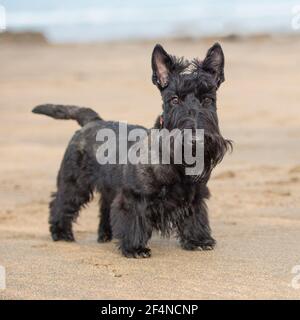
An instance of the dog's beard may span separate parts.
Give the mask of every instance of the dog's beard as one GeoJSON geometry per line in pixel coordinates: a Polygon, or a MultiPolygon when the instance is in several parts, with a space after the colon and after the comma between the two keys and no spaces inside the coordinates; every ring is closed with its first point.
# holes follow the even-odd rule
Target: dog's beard
{"type": "Polygon", "coordinates": [[[209,179],[212,171],[222,160],[227,151],[232,151],[232,141],[223,138],[220,134],[216,134],[206,133],[204,136],[204,169],[200,174],[193,177],[193,182],[201,182],[206,183],[209,179]]]}
{"type": "Polygon", "coordinates": [[[204,168],[202,172],[194,177],[194,181],[198,182],[202,181],[206,183],[209,179],[212,171],[222,160],[227,151],[232,151],[232,141],[226,139],[221,135],[218,124],[218,119],[215,113],[209,111],[205,112],[201,111],[199,115],[204,128],[204,168]]]}
{"type": "MultiPolygon", "coordinates": [[[[204,127],[204,168],[202,172],[197,175],[194,175],[192,178],[194,182],[201,182],[205,183],[209,180],[212,170],[222,161],[224,156],[228,151],[231,152],[233,148],[231,140],[227,140],[221,135],[218,124],[218,119],[215,113],[208,110],[204,111],[201,110],[198,115],[199,119],[200,119],[197,127],[203,129],[204,127]]],[[[163,127],[160,120],[162,118],[159,116],[156,120],[154,128],[160,129],[165,128],[163,127]]],[[[181,170],[187,166],[184,162],[183,165],[175,165],[181,170]]],[[[171,159],[174,152],[171,148],[171,159]]],[[[173,120],[175,120],[175,115],[173,115],[173,120]]],[[[178,126],[174,125],[174,129],[178,126]]]]}

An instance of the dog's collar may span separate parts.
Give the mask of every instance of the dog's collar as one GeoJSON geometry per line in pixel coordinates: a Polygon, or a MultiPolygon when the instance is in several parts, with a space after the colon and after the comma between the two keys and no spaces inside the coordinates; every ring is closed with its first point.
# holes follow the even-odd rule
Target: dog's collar
{"type": "Polygon", "coordinates": [[[163,116],[163,112],[162,112],[159,119],[160,126],[162,129],[164,121],[163,116]]]}

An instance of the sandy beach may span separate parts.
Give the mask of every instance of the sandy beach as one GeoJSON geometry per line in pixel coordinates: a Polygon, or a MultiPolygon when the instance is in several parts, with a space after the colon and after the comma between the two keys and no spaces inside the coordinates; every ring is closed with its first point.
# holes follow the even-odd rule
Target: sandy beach
{"type": "MultiPolygon", "coordinates": [[[[55,179],[67,143],[78,126],[75,121],[60,121],[32,114],[31,109],[36,105],[47,102],[73,104],[93,107],[104,119],[123,120],[151,127],[161,110],[160,95],[151,82],[150,56],[156,41],[71,45],[0,43],[0,151],[0,264],[6,268],[7,289],[0,292],[0,299],[276,299],[300,299],[300,290],[292,287],[292,268],[300,263],[300,78],[300,38],[292,37],[283,38],[255,37],[250,39],[228,39],[221,42],[226,57],[225,74],[226,80],[219,90],[218,102],[220,125],[224,136],[234,141],[234,152],[226,157],[214,172],[209,184],[212,196],[208,204],[213,234],[218,243],[215,250],[207,252],[189,252],[182,250],[175,239],[161,239],[157,234],[151,239],[152,258],[139,260],[122,258],[114,243],[100,244],[96,243],[98,222],[98,197],[82,212],[75,226],[76,243],[53,243],[48,232],[48,204],[51,192],[55,190],[55,179]]],[[[160,40],[169,53],[188,57],[204,57],[206,51],[213,43],[214,39],[198,40],[160,40]]]]}

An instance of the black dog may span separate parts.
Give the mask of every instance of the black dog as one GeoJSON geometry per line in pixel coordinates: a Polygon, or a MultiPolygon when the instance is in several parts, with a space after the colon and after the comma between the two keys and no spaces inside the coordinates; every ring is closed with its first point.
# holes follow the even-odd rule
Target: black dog
{"type": "MultiPolygon", "coordinates": [[[[184,165],[170,164],[145,165],[141,164],[99,164],[95,158],[96,135],[99,129],[109,128],[118,133],[118,122],[103,121],[98,114],[91,109],[72,106],[52,105],[42,105],[33,109],[34,113],[44,114],[57,119],[75,119],[82,127],[73,137],[65,153],[57,179],[57,192],[53,194],[53,199],[50,204],[50,230],[54,241],[60,240],[73,241],[72,222],[76,220],[80,210],[91,198],[95,190],[101,192],[101,218],[98,234],[98,242],[110,241],[114,237],[118,239],[121,251],[127,257],[149,257],[151,253],[147,245],[153,230],[158,230],[163,235],[169,235],[171,231],[175,231],[183,248],[188,250],[199,249],[207,250],[214,248],[215,242],[211,235],[205,199],[209,199],[208,181],[212,170],[222,159],[227,150],[231,148],[231,142],[222,137],[218,124],[216,101],[216,91],[224,80],[224,56],[220,44],[215,44],[208,52],[203,62],[195,59],[191,62],[171,56],[159,45],[155,46],[152,56],[153,82],[159,89],[163,102],[163,113],[155,122],[154,128],[159,129],[165,128],[171,130],[177,128],[181,130],[187,128],[192,129],[199,128],[204,129],[204,169],[200,176],[189,176],[185,174],[184,165]]],[[[143,127],[137,126],[129,126],[129,130],[143,127]]]]}

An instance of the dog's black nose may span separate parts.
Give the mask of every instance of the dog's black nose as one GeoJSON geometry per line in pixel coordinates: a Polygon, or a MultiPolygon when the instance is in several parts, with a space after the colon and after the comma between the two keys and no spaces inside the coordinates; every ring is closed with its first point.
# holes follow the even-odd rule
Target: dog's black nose
{"type": "Polygon", "coordinates": [[[178,121],[177,126],[180,130],[188,129],[195,130],[197,127],[196,119],[193,117],[189,115],[185,116],[187,117],[183,117],[178,121]]]}

